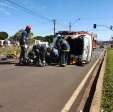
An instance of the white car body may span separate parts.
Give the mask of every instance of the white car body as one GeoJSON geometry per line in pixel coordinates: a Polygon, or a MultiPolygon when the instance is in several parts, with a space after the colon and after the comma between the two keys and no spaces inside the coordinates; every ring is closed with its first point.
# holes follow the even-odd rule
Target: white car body
{"type": "Polygon", "coordinates": [[[84,44],[82,57],[81,60],[81,61],[87,63],[91,61],[92,49],[92,39],[90,35],[85,35],[83,38],[84,43],[83,41],[84,44]]]}
{"type": "MultiPolygon", "coordinates": [[[[71,34],[67,35],[69,34],[63,35],[61,35],[65,37],[66,40],[68,37],[72,37],[71,38],[74,43],[75,48],[74,46],[72,49],[70,44],[70,50],[71,48],[73,52],[75,49],[75,53],[72,53],[72,55],[74,55],[76,59],[77,60],[81,62],[79,63],[89,63],[91,61],[92,51],[92,36],[88,33],[86,32],[84,33],[85,32],[77,34],[73,34],[69,35],[71,34]],[[79,43],[80,41],[80,45],[79,43]],[[77,54],[76,52],[77,50],[77,54]]],[[[58,37],[54,38],[52,46],[54,47],[55,45],[55,43],[57,39],[57,38],[58,37]]]]}

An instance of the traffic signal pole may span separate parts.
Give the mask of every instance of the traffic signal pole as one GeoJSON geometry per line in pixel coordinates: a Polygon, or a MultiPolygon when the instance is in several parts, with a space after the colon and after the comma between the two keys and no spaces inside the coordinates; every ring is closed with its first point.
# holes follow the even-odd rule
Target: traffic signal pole
{"type": "Polygon", "coordinates": [[[97,26],[104,27],[113,31],[113,26],[111,24],[110,27],[105,25],[101,25],[93,24],[93,28],[96,29],[97,26]]]}

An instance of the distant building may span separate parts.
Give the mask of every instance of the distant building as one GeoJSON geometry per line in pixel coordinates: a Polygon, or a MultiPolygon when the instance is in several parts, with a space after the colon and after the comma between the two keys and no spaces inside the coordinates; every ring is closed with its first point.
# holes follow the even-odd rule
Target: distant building
{"type": "Polygon", "coordinates": [[[35,45],[37,44],[41,44],[46,45],[47,48],[49,45],[49,44],[50,43],[39,40],[35,40],[35,45]]]}
{"type": "Polygon", "coordinates": [[[11,44],[12,43],[8,40],[0,40],[0,45],[1,47],[6,46],[10,46],[11,44]]]}

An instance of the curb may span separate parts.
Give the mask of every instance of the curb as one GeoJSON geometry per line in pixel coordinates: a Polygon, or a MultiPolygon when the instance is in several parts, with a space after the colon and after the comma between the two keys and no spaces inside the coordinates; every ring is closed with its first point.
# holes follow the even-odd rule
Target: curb
{"type": "Polygon", "coordinates": [[[106,62],[107,56],[107,52],[106,52],[104,60],[101,68],[98,80],[95,92],[92,102],[90,110],[90,112],[101,112],[101,107],[100,109],[101,105],[101,101],[102,91],[103,85],[103,81],[105,70],[106,62]]]}
{"type": "MultiPolygon", "coordinates": [[[[81,95],[80,94],[81,92],[84,88],[87,82],[89,83],[88,79],[93,76],[91,75],[94,70],[97,65],[98,67],[98,64],[101,65],[99,64],[103,59],[104,54],[102,53],[106,52],[104,50],[96,61],[92,66],[84,78],[75,90],[72,95],[68,100],[60,112],[71,112],[72,104],[73,106],[74,102],[76,102],[75,106],[79,106],[78,105],[79,102],[78,103],[77,99],[80,98],[81,95]]],[[[76,108],[76,112],[78,112],[78,107],[76,108]]],[[[86,100],[88,96],[84,98],[86,99],[84,100],[86,100]]],[[[82,107],[81,111],[83,109],[82,107]]],[[[78,100],[80,101],[80,102],[82,101],[78,100]]]]}

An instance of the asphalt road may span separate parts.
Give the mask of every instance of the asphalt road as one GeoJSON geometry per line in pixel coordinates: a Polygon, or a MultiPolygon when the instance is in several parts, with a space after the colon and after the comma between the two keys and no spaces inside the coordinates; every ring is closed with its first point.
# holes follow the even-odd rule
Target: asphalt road
{"type": "Polygon", "coordinates": [[[92,56],[93,56],[92,62],[82,67],[74,65],[70,65],[64,68],[63,67],[49,66],[43,68],[39,67],[16,66],[14,65],[0,65],[0,112],[60,112],[63,107],[73,93],[73,92],[77,87],[80,83],[97,58],[100,53],[100,51],[95,51],[92,56]]]}

